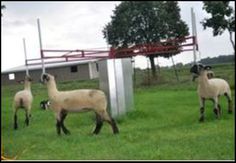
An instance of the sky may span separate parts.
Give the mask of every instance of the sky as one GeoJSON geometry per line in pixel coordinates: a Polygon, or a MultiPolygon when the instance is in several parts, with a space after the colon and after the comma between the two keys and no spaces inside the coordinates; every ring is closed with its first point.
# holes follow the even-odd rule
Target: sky
{"type": "MultiPolygon", "coordinates": [[[[42,42],[43,49],[92,49],[96,48],[107,47],[106,41],[103,37],[102,30],[107,23],[111,20],[115,6],[121,3],[118,1],[85,1],[79,2],[71,1],[56,1],[52,2],[48,1],[44,2],[30,1],[32,2],[22,1],[17,1],[13,2],[1,1],[6,7],[2,12],[3,15],[1,19],[1,71],[25,64],[25,58],[23,44],[23,37],[26,41],[27,59],[40,58],[39,41],[37,23],[37,19],[40,18],[42,42]]],[[[213,37],[212,31],[211,27],[204,30],[200,22],[205,18],[211,16],[202,9],[203,5],[201,1],[184,1],[179,2],[181,18],[188,25],[190,35],[192,34],[191,15],[191,7],[193,7],[196,17],[197,32],[199,48],[199,52],[197,52],[197,60],[208,57],[215,57],[221,55],[226,55],[233,54],[233,48],[230,42],[228,33],[226,30],[221,36],[213,37]]],[[[188,52],[183,52],[173,57],[175,63],[181,63],[185,64],[193,61],[193,51],[188,52]]],[[[151,65],[146,57],[139,56],[135,58],[135,67],[144,68],[151,65]]],[[[172,60],[159,57],[154,61],[161,66],[172,66],[172,60]]],[[[235,2],[233,1],[229,4],[235,9],[235,2]]],[[[235,40],[234,34],[232,39],[235,40]]]]}

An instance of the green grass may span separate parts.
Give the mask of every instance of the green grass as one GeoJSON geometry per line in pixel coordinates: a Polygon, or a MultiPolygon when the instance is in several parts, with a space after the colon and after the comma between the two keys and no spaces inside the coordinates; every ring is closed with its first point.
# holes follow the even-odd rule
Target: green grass
{"type": "MultiPolygon", "coordinates": [[[[165,79],[160,80],[149,86],[143,85],[141,79],[143,74],[139,74],[134,93],[135,110],[124,116],[117,119],[120,134],[114,136],[109,125],[105,123],[100,134],[95,136],[91,134],[95,126],[94,113],[69,114],[65,122],[65,124],[71,132],[70,136],[65,135],[57,136],[56,131],[54,114],[50,111],[44,111],[39,109],[39,102],[43,99],[47,99],[47,94],[45,86],[38,84],[33,84],[32,89],[34,96],[32,115],[29,128],[24,125],[24,112],[20,111],[18,115],[19,130],[13,131],[13,115],[11,105],[15,92],[21,89],[23,85],[6,86],[2,87],[2,96],[1,100],[2,104],[1,114],[2,146],[4,156],[13,157],[15,155],[17,160],[235,160],[235,134],[234,114],[227,114],[227,103],[225,98],[221,98],[220,102],[223,112],[222,118],[218,120],[214,117],[212,101],[206,102],[206,118],[204,123],[198,123],[199,113],[199,105],[196,90],[196,82],[191,82],[191,78],[187,69],[181,70],[180,75],[181,82],[177,82],[172,79],[173,70],[166,70],[162,69],[161,74],[166,74],[165,79]]],[[[98,81],[95,80],[91,81],[79,81],[58,83],[59,90],[68,90],[76,88],[98,88],[98,81]]],[[[231,87],[234,88],[234,66],[225,65],[231,87]]],[[[217,67],[214,72],[221,77],[223,74],[222,67],[217,67]]],[[[233,98],[235,92],[232,88],[233,98]]]]}

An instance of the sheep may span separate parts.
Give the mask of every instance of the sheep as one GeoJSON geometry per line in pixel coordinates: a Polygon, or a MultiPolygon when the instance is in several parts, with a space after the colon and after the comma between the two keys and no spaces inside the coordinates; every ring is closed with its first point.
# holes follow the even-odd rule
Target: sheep
{"type": "Polygon", "coordinates": [[[50,104],[49,100],[44,100],[40,102],[40,108],[44,110],[47,110],[49,108],[50,104]]]}
{"type": "Polygon", "coordinates": [[[216,116],[216,118],[219,118],[221,113],[221,108],[218,101],[219,101],[219,97],[223,95],[226,96],[226,97],[228,101],[228,113],[232,113],[232,104],[231,91],[228,83],[223,79],[218,78],[214,78],[208,79],[207,73],[210,68],[211,70],[211,66],[206,66],[199,63],[198,64],[194,64],[191,68],[190,71],[193,75],[193,80],[198,77],[198,88],[197,90],[199,98],[200,106],[200,116],[199,121],[202,122],[204,121],[204,110],[205,100],[209,99],[213,101],[214,103],[214,112],[216,116]]]}
{"type": "Polygon", "coordinates": [[[26,120],[25,118],[25,123],[28,127],[29,123],[29,117],[31,117],[31,110],[33,99],[33,97],[31,91],[31,82],[32,80],[30,76],[26,75],[24,81],[24,90],[22,90],[16,93],[14,97],[13,104],[14,122],[14,129],[16,129],[18,128],[17,119],[17,112],[19,108],[23,108],[25,110],[25,114],[26,120]]]}
{"type": "Polygon", "coordinates": [[[107,102],[106,97],[104,92],[100,90],[90,89],[83,89],[67,91],[59,91],[57,88],[54,76],[46,73],[44,73],[41,77],[41,82],[47,86],[49,100],[50,102],[50,109],[55,112],[57,134],[61,136],[61,128],[65,135],[70,134],[70,131],[65,127],[64,122],[65,119],[68,113],[75,112],[80,112],[91,111],[95,112],[96,118],[96,127],[94,131],[93,130],[93,134],[98,134],[100,131],[104,121],[108,122],[111,126],[114,134],[120,133],[119,132],[119,131],[115,121],[114,120],[108,113],[106,109],[107,109],[107,102]]]}

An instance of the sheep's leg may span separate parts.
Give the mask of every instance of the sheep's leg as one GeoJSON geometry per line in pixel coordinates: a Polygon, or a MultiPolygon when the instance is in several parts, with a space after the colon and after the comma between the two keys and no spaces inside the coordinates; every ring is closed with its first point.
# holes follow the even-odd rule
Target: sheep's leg
{"type": "Polygon", "coordinates": [[[61,135],[61,122],[58,118],[57,120],[56,125],[57,130],[57,134],[60,135],[61,135]]]}
{"type": "Polygon", "coordinates": [[[63,131],[66,135],[71,133],[70,132],[66,127],[65,128],[64,121],[67,115],[67,112],[62,110],[61,113],[60,117],[61,115],[61,127],[63,131]]]}
{"type": "Polygon", "coordinates": [[[65,134],[70,134],[69,130],[64,126],[64,121],[66,117],[67,113],[63,110],[62,111],[56,114],[56,124],[57,134],[60,135],[61,135],[61,128],[65,134]]]}
{"type": "Polygon", "coordinates": [[[18,128],[17,119],[17,112],[15,108],[14,115],[14,129],[17,129],[18,128]]]}
{"type": "Polygon", "coordinates": [[[108,123],[112,126],[113,132],[114,134],[118,134],[119,132],[118,128],[116,124],[116,123],[112,117],[110,122],[109,120],[108,123]]]}
{"type": "Polygon", "coordinates": [[[216,98],[213,98],[214,104],[214,112],[216,116],[216,118],[220,118],[220,110],[218,102],[218,97],[214,97],[216,98]]]}
{"type": "Polygon", "coordinates": [[[200,98],[200,116],[199,121],[202,122],[204,121],[204,112],[205,108],[204,110],[205,104],[205,98],[200,98]]]}
{"type": "Polygon", "coordinates": [[[114,135],[115,134],[119,133],[119,131],[115,121],[113,121],[115,120],[111,118],[109,114],[105,111],[101,113],[100,112],[101,117],[111,125],[114,135]]]}
{"type": "Polygon", "coordinates": [[[229,114],[232,113],[232,107],[233,109],[232,100],[230,94],[227,93],[223,94],[225,95],[228,101],[228,112],[229,114]]]}
{"type": "Polygon", "coordinates": [[[26,110],[25,115],[25,119],[26,117],[25,122],[26,126],[30,125],[29,124],[29,118],[30,114],[28,110],[26,110]]]}
{"type": "Polygon", "coordinates": [[[100,115],[96,113],[96,127],[94,131],[93,130],[93,134],[98,134],[100,131],[103,125],[103,121],[100,115]]]}
{"type": "Polygon", "coordinates": [[[55,114],[56,118],[56,124],[57,134],[60,135],[61,135],[61,116],[60,112],[55,114]]]}
{"type": "Polygon", "coordinates": [[[220,105],[218,103],[219,115],[222,115],[222,110],[220,105]]]}

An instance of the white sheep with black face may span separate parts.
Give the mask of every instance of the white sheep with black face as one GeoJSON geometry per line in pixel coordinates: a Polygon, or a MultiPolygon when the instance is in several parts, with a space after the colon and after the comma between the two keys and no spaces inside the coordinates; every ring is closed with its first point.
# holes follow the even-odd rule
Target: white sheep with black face
{"type": "Polygon", "coordinates": [[[48,100],[42,100],[40,103],[40,108],[44,110],[47,110],[48,109],[50,105],[50,101],[48,100]]]}
{"type": "Polygon", "coordinates": [[[204,110],[205,100],[209,99],[213,101],[214,103],[214,114],[215,112],[217,118],[219,118],[221,113],[221,109],[219,103],[219,97],[223,95],[226,96],[226,97],[228,101],[228,113],[232,113],[232,104],[231,91],[228,83],[223,79],[218,78],[214,78],[208,79],[207,73],[211,68],[211,66],[207,66],[200,64],[196,64],[191,67],[190,71],[193,75],[193,80],[198,77],[198,88],[197,90],[200,102],[200,117],[199,121],[204,121],[204,110]]]}
{"type": "Polygon", "coordinates": [[[50,103],[50,109],[54,111],[56,119],[56,126],[58,135],[62,134],[61,133],[61,128],[65,134],[70,134],[69,130],[65,127],[64,122],[65,119],[67,115],[67,113],[72,112],[80,112],[91,111],[95,112],[96,116],[96,127],[94,131],[93,132],[94,134],[98,134],[103,124],[103,121],[107,121],[111,126],[113,130],[114,135],[115,134],[119,132],[115,122],[108,113],[107,110],[107,100],[104,92],[100,90],[90,89],[80,89],[68,91],[58,91],[54,77],[54,76],[46,73],[41,75],[41,82],[47,85],[48,94],[50,103]]]}
{"type": "Polygon", "coordinates": [[[17,112],[19,108],[23,108],[25,111],[25,115],[26,117],[25,122],[28,127],[29,123],[29,118],[31,115],[31,110],[33,99],[33,97],[31,91],[31,81],[32,81],[31,77],[27,75],[25,78],[24,83],[24,90],[17,92],[14,97],[13,103],[14,121],[14,129],[16,129],[18,128],[17,119],[17,112]]]}

